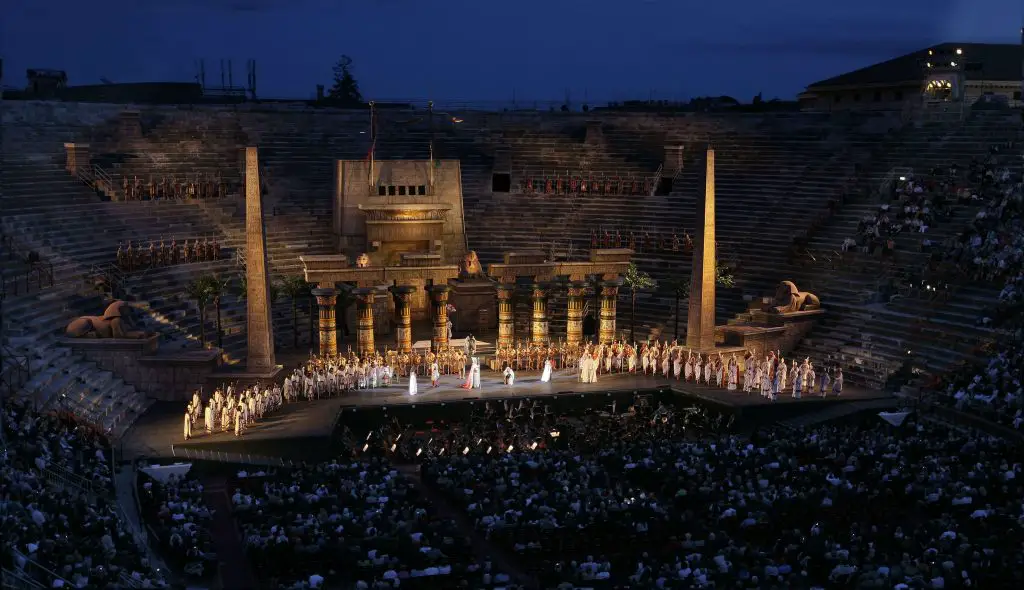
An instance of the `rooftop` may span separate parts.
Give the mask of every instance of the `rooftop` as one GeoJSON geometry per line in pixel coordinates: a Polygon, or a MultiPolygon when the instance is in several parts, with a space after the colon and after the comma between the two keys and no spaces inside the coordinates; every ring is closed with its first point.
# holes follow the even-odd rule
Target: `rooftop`
{"type": "Polygon", "coordinates": [[[964,71],[967,79],[995,81],[1020,81],[1022,77],[1022,59],[1024,55],[1024,46],[1017,44],[959,43],[949,42],[926,48],[882,62],[810,84],[807,91],[839,87],[875,85],[890,85],[905,82],[919,82],[924,80],[926,65],[929,61],[946,56],[956,56],[959,48],[964,61],[964,71]]]}

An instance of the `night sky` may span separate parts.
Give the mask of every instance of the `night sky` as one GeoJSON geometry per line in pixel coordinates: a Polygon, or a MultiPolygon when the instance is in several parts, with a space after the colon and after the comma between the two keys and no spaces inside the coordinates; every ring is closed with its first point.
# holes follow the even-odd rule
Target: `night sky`
{"type": "Polygon", "coordinates": [[[310,98],[317,83],[330,84],[330,65],[342,54],[351,55],[364,97],[382,100],[403,98],[475,103],[541,100],[601,101],[640,98],[682,99],[695,96],[727,94],[746,101],[759,92],[769,97],[793,98],[808,83],[942,41],[1019,42],[1022,0],[859,0],[855,2],[825,2],[821,0],[711,1],[698,8],[693,0],[438,0],[431,2],[408,0],[174,0],[164,3],[151,0],[3,0],[0,12],[0,52],[5,60],[5,86],[23,87],[25,68],[64,69],[71,84],[153,81],[194,81],[197,59],[206,58],[207,82],[219,81],[219,60],[234,59],[237,83],[244,81],[244,60],[257,59],[259,94],[266,97],[310,98]]]}

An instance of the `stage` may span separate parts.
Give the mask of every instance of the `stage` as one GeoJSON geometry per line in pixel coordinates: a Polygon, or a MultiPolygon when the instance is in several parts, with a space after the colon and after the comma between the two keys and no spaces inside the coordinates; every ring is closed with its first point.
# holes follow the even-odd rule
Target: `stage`
{"type": "Polygon", "coordinates": [[[235,446],[247,443],[264,449],[271,443],[324,444],[334,431],[339,416],[346,412],[408,412],[419,406],[430,406],[505,399],[559,397],[589,397],[602,394],[609,396],[626,396],[635,393],[669,393],[703,402],[740,415],[746,412],[767,412],[775,416],[785,408],[791,411],[809,411],[820,405],[891,398],[883,392],[845,388],[841,396],[793,398],[784,394],[774,403],[755,393],[748,394],[657,377],[616,374],[599,376],[597,383],[578,383],[574,369],[554,372],[550,383],[541,383],[539,372],[519,372],[514,386],[505,386],[499,373],[485,372],[482,376],[480,389],[461,389],[462,380],[455,376],[442,377],[439,388],[431,388],[429,380],[418,380],[419,394],[408,396],[407,380],[393,387],[356,391],[343,396],[311,401],[291,402],[247,428],[243,436],[237,437],[231,432],[209,434],[199,428],[194,429],[194,435],[187,443],[183,437],[183,404],[159,404],[137,421],[121,440],[121,455],[126,459],[142,456],[155,457],[171,456],[171,445],[193,448],[235,446]]]}

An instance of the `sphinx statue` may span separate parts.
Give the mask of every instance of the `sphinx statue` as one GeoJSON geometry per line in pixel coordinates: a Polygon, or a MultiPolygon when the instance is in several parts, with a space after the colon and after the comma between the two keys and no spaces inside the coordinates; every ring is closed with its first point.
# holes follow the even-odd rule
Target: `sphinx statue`
{"type": "Polygon", "coordinates": [[[764,311],[774,313],[789,313],[805,311],[816,310],[821,308],[820,301],[818,297],[812,293],[799,291],[796,285],[790,281],[781,281],[777,288],[775,294],[771,303],[766,305],[764,311]]]}
{"type": "Polygon", "coordinates": [[[82,316],[70,321],[65,330],[65,335],[70,338],[136,339],[143,339],[149,335],[144,331],[136,329],[131,308],[125,301],[117,300],[108,305],[102,316],[82,316]]]}
{"type": "Polygon", "coordinates": [[[356,268],[366,268],[370,266],[370,259],[367,253],[364,252],[357,257],[355,262],[356,268]]]}
{"type": "Polygon", "coordinates": [[[464,255],[460,270],[460,276],[464,278],[480,278],[484,274],[483,269],[476,252],[471,250],[464,255]]]}

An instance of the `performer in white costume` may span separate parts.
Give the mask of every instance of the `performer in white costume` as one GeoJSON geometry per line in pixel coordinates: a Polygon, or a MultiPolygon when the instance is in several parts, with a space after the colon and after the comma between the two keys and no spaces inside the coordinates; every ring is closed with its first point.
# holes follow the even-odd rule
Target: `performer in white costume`
{"type": "Polygon", "coordinates": [[[504,371],[503,374],[505,384],[510,386],[514,385],[515,377],[515,373],[511,367],[512,366],[507,366],[504,371]]]}
{"type": "Polygon", "coordinates": [[[841,368],[837,368],[832,388],[833,391],[837,396],[841,394],[843,387],[843,374],[841,368]]]}
{"type": "Polygon", "coordinates": [[[440,368],[437,362],[431,364],[430,372],[431,370],[431,379],[432,387],[437,388],[439,385],[440,372],[440,368]]]}
{"type": "Polygon", "coordinates": [[[185,440],[189,440],[191,438],[192,428],[192,423],[191,406],[189,406],[189,411],[186,411],[184,418],[184,436],[185,440]]]}
{"type": "Polygon", "coordinates": [[[550,382],[552,374],[553,367],[553,363],[552,359],[548,358],[545,362],[542,374],[540,380],[542,383],[546,383],[550,382]]]}
{"type": "Polygon", "coordinates": [[[417,380],[416,375],[415,368],[411,368],[409,374],[409,386],[408,393],[410,396],[414,396],[418,394],[417,384],[417,380]]]}
{"type": "Polygon", "coordinates": [[[478,357],[473,357],[472,368],[471,367],[473,378],[472,382],[472,386],[475,390],[481,388],[481,370],[480,361],[478,357]]]}
{"type": "Polygon", "coordinates": [[[734,353],[730,358],[727,371],[727,389],[734,392],[737,388],[739,377],[739,365],[734,353]]]}

